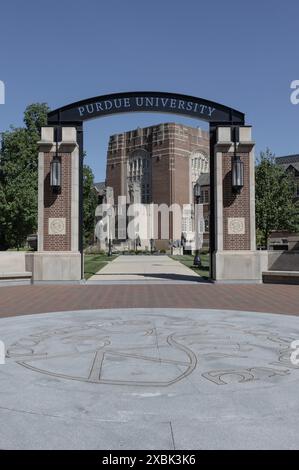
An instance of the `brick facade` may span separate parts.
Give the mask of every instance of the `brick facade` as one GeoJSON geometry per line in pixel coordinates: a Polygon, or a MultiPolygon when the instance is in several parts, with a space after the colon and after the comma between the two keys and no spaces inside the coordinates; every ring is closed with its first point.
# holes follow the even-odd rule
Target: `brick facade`
{"type": "Polygon", "coordinates": [[[189,202],[189,156],[194,151],[202,152],[204,155],[209,156],[209,133],[200,129],[181,125],[173,123],[167,123],[110,136],[107,158],[106,184],[113,187],[115,197],[126,194],[127,162],[130,154],[137,149],[143,149],[150,153],[151,157],[152,173],[152,202],[169,204],[172,202],[185,203],[189,202]]]}
{"type": "MultiPolygon", "coordinates": [[[[195,152],[199,152],[209,159],[209,133],[200,129],[173,123],[166,123],[149,127],[137,129],[110,137],[107,158],[106,181],[107,186],[113,187],[114,193],[114,200],[117,205],[117,196],[126,195],[129,204],[128,185],[128,176],[127,171],[129,159],[133,152],[139,149],[148,152],[151,166],[150,170],[151,178],[150,189],[151,193],[149,200],[140,202],[151,202],[157,204],[166,204],[170,206],[174,204],[189,204],[193,202],[193,193],[191,185],[190,162],[190,156],[195,152]]],[[[170,239],[173,239],[172,224],[170,221],[170,239]]]]}
{"type": "Polygon", "coordinates": [[[61,189],[58,194],[54,193],[50,185],[50,164],[55,153],[44,153],[44,220],[43,224],[44,242],[44,251],[71,251],[71,172],[72,168],[71,161],[71,153],[58,154],[61,158],[61,189]],[[57,235],[49,234],[49,218],[65,218],[66,226],[65,235],[57,235]]]}
{"type": "Polygon", "coordinates": [[[249,176],[249,154],[237,152],[244,164],[244,186],[240,194],[234,193],[232,189],[232,180],[231,173],[233,153],[224,153],[222,162],[223,184],[223,246],[224,250],[250,250],[250,200],[249,189],[250,185],[249,176]],[[228,218],[236,218],[245,218],[245,234],[228,234],[228,218]]]}

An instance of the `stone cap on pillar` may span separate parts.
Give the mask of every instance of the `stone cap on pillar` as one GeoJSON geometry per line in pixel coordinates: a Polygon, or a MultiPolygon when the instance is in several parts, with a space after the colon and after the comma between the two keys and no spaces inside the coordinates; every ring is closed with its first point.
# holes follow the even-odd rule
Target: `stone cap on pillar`
{"type": "MultiPolygon", "coordinates": [[[[232,128],[229,126],[222,127],[220,125],[217,129],[217,139],[216,146],[220,151],[225,152],[229,152],[234,150],[234,143],[232,137],[232,128]]],[[[236,145],[237,150],[241,151],[241,146],[243,151],[250,151],[254,147],[255,143],[252,139],[251,130],[252,132],[252,126],[232,126],[234,127],[238,127],[239,131],[239,140],[236,145]]]]}
{"type": "Polygon", "coordinates": [[[237,144],[237,149],[240,151],[241,146],[243,151],[249,151],[254,147],[255,143],[252,139],[252,126],[240,126],[239,129],[239,141],[237,144]]]}
{"type": "Polygon", "coordinates": [[[41,151],[50,151],[54,143],[54,128],[52,127],[42,127],[41,130],[41,140],[37,142],[39,146],[41,151]]]}
{"type": "Polygon", "coordinates": [[[229,151],[230,148],[233,144],[231,137],[231,127],[227,126],[225,127],[217,127],[217,138],[216,145],[218,149],[225,152],[225,151],[229,151]]]}
{"type": "MultiPolygon", "coordinates": [[[[60,152],[70,152],[74,150],[78,146],[77,141],[77,132],[75,127],[62,127],[61,140],[58,144],[58,148],[60,152]]],[[[41,127],[41,140],[37,142],[41,151],[49,152],[50,151],[55,151],[56,147],[56,144],[54,136],[54,127],[41,127]]]]}
{"type": "Polygon", "coordinates": [[[75,127],[63,127],[62,130],[62,139],[60,143],[59,141],[59,150],[61,151],[65,150],[66,152],[71,151],[75,148],[78,147],[77,140],[77,132],[75,127]]]}

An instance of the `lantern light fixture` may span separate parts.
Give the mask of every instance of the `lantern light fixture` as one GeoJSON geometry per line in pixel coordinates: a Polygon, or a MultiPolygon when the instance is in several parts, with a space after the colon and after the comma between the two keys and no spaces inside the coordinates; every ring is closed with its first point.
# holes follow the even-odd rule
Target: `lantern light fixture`
{"type": "Polygon", "coordinates": [[[55,130],[56,138],[56,153],[51,162],[50,167],[50,185],[52,188],[53,192],[58,192],[61,187],[61,159],[58,154],[58,146],[59,134],[60,128],[56,128],[55,130]]]}
{"type": "Polygon", "coordinates": [[[244,164],[239,155],[234,155],[232,161],[232,187],[234,192],[240,193],[244,185],[244,164]]]}
{"type": "Polygon", "coordinates": [[[232,130],[233,131],[234,139],[234,154],[232,158],[232,186],[233,192],[238,193],[240,193],[244,185],[244,163],[239,155],[237,155],[237,142],[239,142],[239,128],[235,126],[232,130]]]}
{"type": "Polygon", "coordinates": [[[194,186],[194,195],[196,203],[198,204],[200,199],[201,188],[199,183],[197,182],[194,186]]]}
{"type": "Polygon", "coordinates": [[[56,154],[50,164],[50,186],[51,186],[53,190],[58,190],[61,186],[61,159],[56,154]]]}
{"type": "Polygon", "coordinates": [[[196,236],[195,242],[196,248],[193,263],[194,266],[199,268],[201,266],[201,262],[198,245],[198,239],[199,235],[198,230],[198,219],[199,215],[198,210],[198,205],[200,204],[201,188],[200,184],[197,182],[194,186],[195,209],[195,238],[196,236]]]}

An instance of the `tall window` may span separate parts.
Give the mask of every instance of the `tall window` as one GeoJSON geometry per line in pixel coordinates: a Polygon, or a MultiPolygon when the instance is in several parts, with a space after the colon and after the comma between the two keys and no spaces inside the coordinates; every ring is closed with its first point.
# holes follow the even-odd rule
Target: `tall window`
{"type": "Polygon", "coordinates": [[[209,160],[207,156],[202,153],[198,151],[196,151],[191,154],[191,165],[192,179],[192,183],[195,184],[199,176],[203,173],[208,173],[209,171],[209,160]]]}
{"type": "Polygon", "coordinates": [[[209,232],[209,216],[207,216],[204,220],[204,226],[205,232],[209,232]]]}
{"type": "Polygon", "coordinates": [[[208,204],[209,202],[209,190],[207,189],[201,189],[201,203],[205,203],[208,204]]]}
{"type": "Polygon", "coordinates": [[[129,189],[133,182],[138,184],[140,188],[141,194],[141,203],[150,203],[152,198],[152,188],[151,167],[150,154],[146,150],[142,149],[135,149],[129,156],[127,164],[127,190],[129,195],[129,189]]]}

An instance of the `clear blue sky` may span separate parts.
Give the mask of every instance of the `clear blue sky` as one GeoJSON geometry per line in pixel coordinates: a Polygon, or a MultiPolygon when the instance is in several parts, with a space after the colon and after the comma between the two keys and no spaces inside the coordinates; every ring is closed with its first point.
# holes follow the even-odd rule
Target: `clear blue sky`
{"type": "MultiPolygon", "coordinates": [[[[31,102],[47,102],[52,109],[76,100],[112,92],[140,90],[150,90],[179,92],[217,101],[245,112],[247,123],[253,125],[257,152],[268,146],[278,155],[299,153],[299,107],[290,103],[290,81],[299,79],[298,38],[299,4],[297,0],[271,1],[203,0],[108,0],[59,0],[3,0],[0,5],[0,79],[6,83],[6,104],[0,106],[0,131],[7,129],[10,124],[17,126],[22,124],[22,112],[31,102]]],[[[85,147],[88,155],[87,162],[93,169],[97,180],[104,179],[107,141],[110,134],[136,127],[168,120],[198,125],[199,121],[193,121],[170,116],[130,114],[90,121],[86,126],[85,147]]]]}

